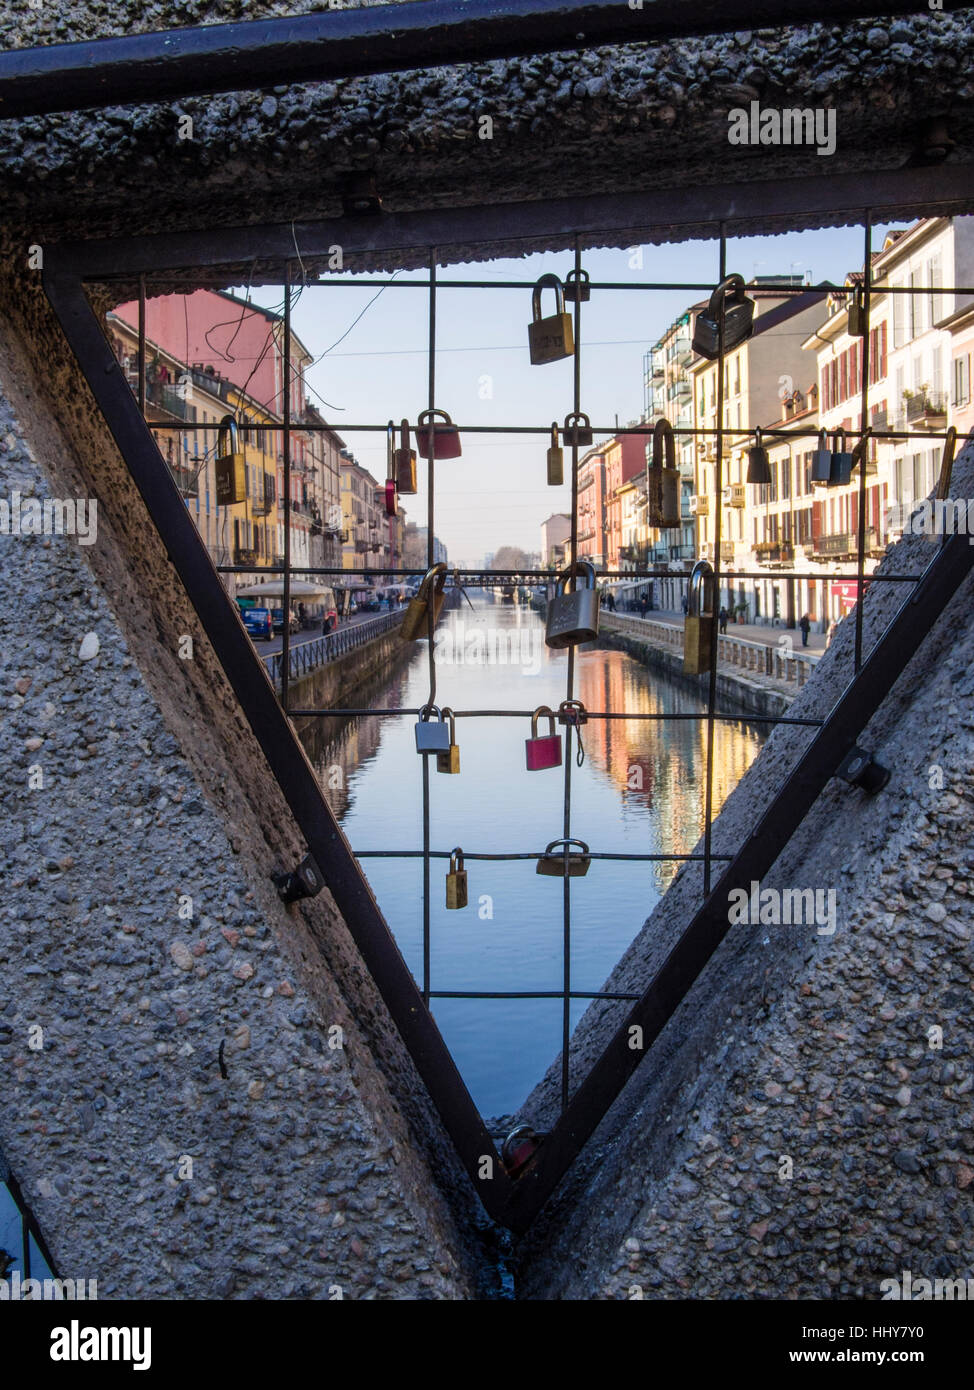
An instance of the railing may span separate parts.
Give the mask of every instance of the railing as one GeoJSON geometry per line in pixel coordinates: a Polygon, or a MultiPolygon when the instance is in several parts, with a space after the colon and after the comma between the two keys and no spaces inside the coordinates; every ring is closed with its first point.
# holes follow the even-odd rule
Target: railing
{"type": "Polygon", "coordinates": [[[171,463],[170,470],[178,488],[183,497],[197,497],[199,493],[199,484],[196,470],[171,463]]]}
{"type": "MultiPolygon", "coordinates": [[[[293,680],[309,674],[313,670],[358,648],[400,625],[404,615],[404,609],[399,609],[335,631],[317,638],[291,645],[289,651],[289,679],[293,680]]],[[[263,659],[274,684],[280,685],[284,653],[278,652],[263,659]]]]}
{"type": "MultiPolygon", "coordinates": [[[[784,647],[777,647],[727,634],[718,636],[718,670],[731,668],[764,676],[780,682],[803,686],[813,668],[820,658],[820,654],[784,647]]],[[[602,609],[600,623],[607,628],[643,638],[664,649],[683,652],[684,631],[682,626],[642,617],[609,613],[602,609]]]]}
{"type": "Polygon", "coordinates": [[[191,420],[190,407],[186,399],[181,395],[178,386],[163,383],[147,382],[146,389],[146,396],[147,400],[179,418],[185,420],[191,420]]]}
{"type": "MultiPolygon", "coordinates": [[[[825,556],[832,558],[839,556],[855,556],[857,552],[858,540],[857,534],[848,533],[836,535],[822,536],[815,542],[813,552],[814,556],[825,556]]],[[[874,549],[878,546],[878,534],[875,528],[866,528],[865,537],[865,546],[867,552],[874,549]]]]}

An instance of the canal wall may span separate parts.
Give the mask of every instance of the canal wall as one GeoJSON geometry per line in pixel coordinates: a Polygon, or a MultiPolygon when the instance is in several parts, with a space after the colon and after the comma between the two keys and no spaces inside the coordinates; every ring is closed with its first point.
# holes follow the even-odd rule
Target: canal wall
{"type": "Polygon", "coordinates": [[[298,863],[306,848],[110,436],[33,279],[0,271],[0,496],[96,499],[98,532],[89,546],[70,536],[0,535],[5,589],[0,726],[0,838],[4,892],[0,920],[0,1144],[64,1276],[97,1279],[100,1298],[472,1298],[483,1287],[476,1198],[329,893],[286,908],[277,897],[270,874],[298,863]]]}
{"type": "MultiPolygon", "coordinates": [[[[290,708],[328,708],[352,705],[357,692],[381,676],[391,676],[411,661],[416,648],[416,643],[402,641],[397,627],[339,657],[315,667],[307,674],[289,681],[288,704],[290,708]]],[[[296,717],[294,722],[300,732],[312,721],[311,717],[296,717]]]]}
{"type": "MultiPolygon", "coordinates": [[[[859,740],[893,771],[890,782],[875,798],[833,778],[761,887],[834,891],[834,913],[809,926],[734,925],[520,1248],[519,1291],[523,1299],[881,1298],[881,1282],[909,1268],[915,1277],[974,1277],[974,1045],[970,827],[974,802],[969,773],[974,755],[974,577],[967,578],[859,740]]],[[[812,735],[806,728],[778,726],[714,822],[713,853],[730,855],[741,845],[812,735]]],[[[608,990],[642,990],[702,899],[701,867],[686,865],[605,984],[608,990]]],[[[855,622],[848,618],[788,712],[791,717],[824,718],[853,671],[855,622]]],[[[573,1089],[623,1016],[624,1005],[598,1002],[585,1013],[572,1040],[573,1089]]],[[[902,584],[871,584],[864,600],[865,652],[905,598],[902,584]]],[[[556,1063],[519,1113],[542,1129],[557,1119],[560,1068],[556,1063]]],[[[928,540],[908,535],[885,558],[878,573],[918,574],[931,557],[928,540]]],[[[967,445],[955,466],[951,497],[974,496],[974,446],[967,445]]]]}

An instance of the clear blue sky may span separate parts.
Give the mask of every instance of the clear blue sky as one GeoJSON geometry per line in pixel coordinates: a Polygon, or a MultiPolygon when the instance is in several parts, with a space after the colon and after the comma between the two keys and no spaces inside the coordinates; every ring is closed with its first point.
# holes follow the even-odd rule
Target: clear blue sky
{"type": "MultiPolygon", "coordinates": [[[[426,290],[326,283],[306,288],[292,311],[295,331],[318,360],[308,375],[313,399],[362,464],[381,482],[386,472],[385,436],[353,432],[347,426],[409,417],[411,424],[427,403],[427,311],[426,290]]],[[[490,292],[440,288],[437,297],[437,404],[459,422],[474,425],[550,425],[572,409],[572,360],[541,366],[529,365],[526,328],[531,316],[531,291],[504,289],[490,292]]],[[[545,482],[545,437],[467,435],[461,458],[437,465],[435,533],[447,544],[451,562],[477,567],[486,553],[508,543],[533,552],[540,548],[540,523],[551,513],[569,508],[570,488],[548,488],[545,482]]],[[[595,425],[625,424],[638,418],[643,409],[643,354],[687,306],[704,295],[683,291],[604,291],[582,306],[581,405],[595,425]]],[[[727,271],[753,276],[800,274],[841,284],[847,271],[862,266],[863,231],[858,227],[729,241],[727,271]]],[[[586,251],[582,260],[593,281],[633,282],[666,281],[716,283],[718,271],[717,242],[642,248],[642,269],[630,265],[630,251],[586,251]]],[[[571,252],[445,268],[443,278],[534,279],[549,270],[564,278],[574,263],[571,252]]],[[[425,525],[425,463],[420,463],[420,494],[402,499],[409,519],[425,525]]],[[[253,294],[262,305],[279,305],[281,293],[268,287],[253,294]]],[[[875,228],[872,249],[881,248],[885,227],[875,228]]],[[[542,312],[553,313],[553,296],[545,292],[542,312]]]]}

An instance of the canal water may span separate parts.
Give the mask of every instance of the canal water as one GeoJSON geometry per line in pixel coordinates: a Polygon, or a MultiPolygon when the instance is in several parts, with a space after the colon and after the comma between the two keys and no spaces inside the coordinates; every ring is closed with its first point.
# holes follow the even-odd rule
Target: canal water
{"type": "MultiPolygon", "coordinates": [[[[704,721],[595,720],[583,726],[584,764],[572,768],[571,831],[596,853],[690,853],[703,830],[706,727],[704,721]]],[[[468,861],[469,907],[458,912],[445,909],[446,859],[431,860],[431,990],[549,991],[562,989],[563,879],[537,875],[535,861],[468,861]]],[[[465,717],[457,722],[461,775],[430,774],[431,849],[448,851],[458,844],[468,853],[537,853],[563,832],[564,769],[526,772],[524,739],[531,733],[529,718],[465,717]]],[[[365,716],[345,721],[323,720],[302,735],[327,797],[355,852],[422,849],[422,760],[415,750],[414,717],[365,716]]],[[[436,634],[437,703],[465,710],[530,710],[544,704],[555,707],[566,697],[567,655],[544,646],[544,621],[527,607],[503,604],[475,594],[472,605],[447,613],[436,634]]],[[[432,1013],[483,1116],[502,1115],[515,1111],[561,1049],[561,1000],[432,999],[432,1013]]],[[[572,880],[571,988],[598,991],[676,873],[677,865],[593,860],[587,876],[572,880]]],[[[576,695],[588,709],[677,714],[701,709],[697,696],[661,679],[620,651],[594,650],[576,654],[576,695]]],[[[364,858],[364,871],[417,983],[422,981],[423,859],[364,858]]],[[[757,754],[766,728],[743,720],[715,727],[714,812],[718,809],[757,754]]],[[[412,663],[361,701],[371,707],[419,707],[428,697],[428,647],[422,642],[412,663]]],[[[585,1010],[585,999],[572,1003],[572,1026],[585,1010]]]]}

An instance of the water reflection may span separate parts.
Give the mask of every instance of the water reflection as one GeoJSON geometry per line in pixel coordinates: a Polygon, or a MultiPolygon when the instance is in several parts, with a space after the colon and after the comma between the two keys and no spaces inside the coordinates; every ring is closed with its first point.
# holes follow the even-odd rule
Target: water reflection
{"type": "MultiPolygon", "coordinates": [[[[706,726],[703,721],[592,720],[583,727],[584,766],[572,766],[571,833],[602,853],[688,853],[704,828],[706,726]]],[[[431,986],[434,991],[560,991],[563,979],[563,880],[536,875],[534,861],[488,862],[467,858],[470,907],[460,912],[445,910],[446,859],[431,861],[431,986]]],[[[461,845],[467,854],[538,852],[563,833],[564,770],[525,771],[524,739],[531,733],[529,719],[476,716],[457,720],[461,775],[431,775],[431,846],[438,851],[461,845]]],[[[415,751],[414,716],[322,721],[303,736],[328,798],[355,851],[422,848],[421,760],[415,751]]],[[[544,647],[542,621],[528,609],[475,599],[474,606],[448,615],[437,637],[437,702],[463,710],[531,710],[543,703],[556,707],[566,694],[567,655],[544,647]]],[[[561,1001],[433,999],[433,1013],[482,1114],[505,1114],[518,1105],[561,1047],[561,1001]]],[[[596,860],[585,877],[571,881],[572,989],[598,990],[676,872],[677,865],[596,860]]],[[[588,709],[668,714],[699,710],[697,696],[659,680],[622,652],[594,650],[576,656],[576,693],[588,709]]],[[[422,979],[423,860],[364,859],[363,868],[410,969],[422,979]]],[[[715,813],[757,753],[765,731],[743,721],[715,726],[715,813]]],[[[362,704],[419,707],[429,694],[425,643],[407,669],[362,699],[362,704]]],[[[573,1025],[587,1005],[573,1000],[573,1025]]]]}

